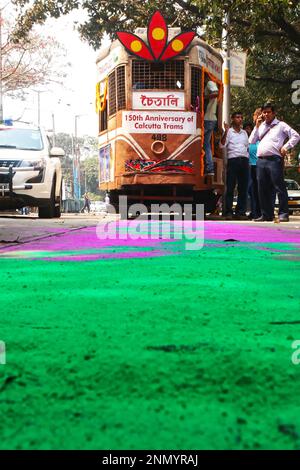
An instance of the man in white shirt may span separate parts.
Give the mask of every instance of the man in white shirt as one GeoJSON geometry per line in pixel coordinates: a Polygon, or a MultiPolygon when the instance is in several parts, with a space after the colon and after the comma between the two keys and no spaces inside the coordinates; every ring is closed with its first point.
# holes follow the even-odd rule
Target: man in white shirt
{"type": "Polygon", "coordinates": [[[213,133],[217,128],[217,111],[218,91],[218,87],[216,83],[210,80],[209,80],[206,85],[204,92],[205,98],[209,100],[206,109],[204,117],[204,140],[203,145],[205,153],[205,174],[213,176],[214,174],[214,168],[212,152],[211,144],[211,140],[213,133]]]}
{"type": "Polygon", "coordinates": [[[249,170],[248,136],[245,130],[242,129],[243,120],[243,116],[241,112],[234,112],[231,117],[232,121],[232,127],[229,128],[228,124],[224,123],[225,132],[221,140],[220,147],[227,149],[227,181],[225,199],[225,216],[228,221],[233,218],[233,205],[234,191],[237,183],[237,189],[238,193],[237,204],[235,211],[235,218],[241,220],[246,220],[247,218],[246,214],[248,190],[249,170]]]}
{"type": "Polygon", "coordinates": [[[256,219],[257,222],[266,221],[273,221],[274,215],[274,191],[278,192],[279,204],[279,220],[282,222],[289,222],[289,217],[288,196],[284,178],[284,159],[288,150],[294,147],[300,140],[299,134],[287,124],[283,121],[279,121],[276,117],[275,107],[270,103],[266,103],[262,108],[262,113],[256,121],[256,125],[249,139],[249,143],[253,144],[259,141],[257,152],[257,171],[258,189],[262,215],[260,218],[256,219]]]}

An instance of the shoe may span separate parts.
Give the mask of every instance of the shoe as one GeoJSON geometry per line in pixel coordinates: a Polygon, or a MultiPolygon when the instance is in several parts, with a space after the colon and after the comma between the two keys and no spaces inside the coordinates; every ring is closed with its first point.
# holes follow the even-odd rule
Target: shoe
{"type": "Polygon", "coordinates": [[[213,172],[209,172],[205,173],[205,176],[214,176],[215,173],[213,172]]]}
{"type": "Polygon", "coordinates": [[[284,216],[280,217],[279,215],[279,222],[289,222],[289,217],[288,216],[284,216]]]}
{"type": "Polygon", "coordinates": [[[273,218],[271,219],[266,218],[263,216],[260,217],[256,219],[253,220],[256,222],[263,222],[267,221],[269,222],[273,222],[273,218]]]}

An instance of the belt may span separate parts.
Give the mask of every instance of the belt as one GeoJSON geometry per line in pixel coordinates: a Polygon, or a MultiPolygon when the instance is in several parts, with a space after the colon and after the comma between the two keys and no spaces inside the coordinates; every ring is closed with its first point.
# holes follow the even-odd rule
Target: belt
{"type": "Polygon", "coordinates": [[[245,159],[249,160],[249,158],[244,156],[240,156],[238,157],[228,157],[228,160],[234,160],[241,159],[245,159]]]}
{"type": "Polygon", "coordinates": [[[277,155],[269,155],[267,156],[258,156],[259,159],[262,159],[271,160],[275,158],[281,158],[281,156],[277,155]]]}

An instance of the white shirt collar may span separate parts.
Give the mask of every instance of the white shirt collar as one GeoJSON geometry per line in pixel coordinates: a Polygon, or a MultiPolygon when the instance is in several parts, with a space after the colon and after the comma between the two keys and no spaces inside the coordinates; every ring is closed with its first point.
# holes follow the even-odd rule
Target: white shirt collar
{"type": "Polygon", "coordinates": [[[232,131],[233,131],[239,134],[243,131],[245,130],[241,128],[239,129],[241,130],[237,131],[232,127],[231,126],[232,131]]]}
{"type": "Polygon", "coordinates": [[[280,121],[275,117],[271,123],[269,124],[265,123],[266,126],[271,127],[272,127],[278,124],[280,121]]]}

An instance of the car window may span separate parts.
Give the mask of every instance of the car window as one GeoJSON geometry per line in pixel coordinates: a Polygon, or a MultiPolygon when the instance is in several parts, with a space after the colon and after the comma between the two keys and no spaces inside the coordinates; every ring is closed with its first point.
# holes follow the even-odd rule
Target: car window
{"type": "Polygon", "coordinates": [[[297,182],[292,180],[288,181],[286,179],[285,183],[286,181],[286,186],[288,190],[299,190],[300,188],[297,182]]]}
{"type": "Polygon", "coordinates": [[[25,150],[36,150],[38,151],[43,149],[43,143],[40,131],[38,130],[26,129],[0,128],[0,148],[13,148],[25,150]]]}

